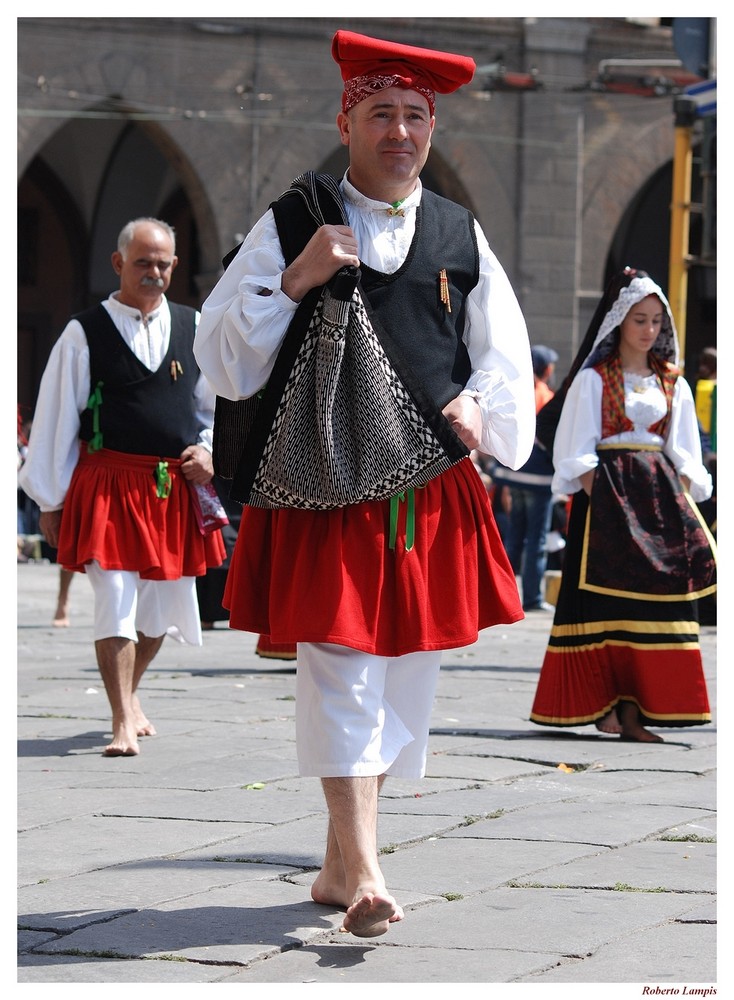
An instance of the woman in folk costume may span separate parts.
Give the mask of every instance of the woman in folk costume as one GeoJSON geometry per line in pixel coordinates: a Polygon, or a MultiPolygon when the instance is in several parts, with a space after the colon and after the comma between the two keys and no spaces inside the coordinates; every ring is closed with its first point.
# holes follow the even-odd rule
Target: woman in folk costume
{"type": "Polygon", "coordinates": [[[698,639],[697,599],[715,590],[714,543],[695,504],[710,497],[713,482],[703,464],[692,392],[679,372],[677,336],[667,300],[659,287],[646,273],[627,268],[612,280],[597,310],[584,345],[592,344],[566,391],[554,445],[554,493],[573,494],[561,585],[554,621],[530,717],[534,723],[551,726],[576,726],[594,723],[601,732],[619,733],[623,740],[661,742],[646,726],[677,727],[704,724],[711,719],[698,639]]]}

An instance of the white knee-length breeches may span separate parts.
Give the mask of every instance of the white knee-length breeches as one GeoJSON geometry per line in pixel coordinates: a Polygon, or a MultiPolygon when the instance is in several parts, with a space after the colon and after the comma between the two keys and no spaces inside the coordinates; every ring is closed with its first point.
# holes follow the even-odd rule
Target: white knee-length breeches
{"type": "Polygon", "coordinates": [[[183,577],[179,579],[158,581],[141,579],[137,572],[102,569],[97,562],[91,562],[84,567],[94,592],[94,640],[121,637],[137,641],[138,631],[151,638],[167,634],[193,645],[202,645],[202,639],[195,577],[183,577]]]}
{"type": "Polygon", "coordinates": [[[324,777],[389,775],[405,778],[423,777],[425,771],[430,718],[441,661],[441,651],[418,652],[396,657],[377,656],[339,645],[299,643],[297,649],[296,706],[296,730],[299,770],[302,775],[324,777]]]}

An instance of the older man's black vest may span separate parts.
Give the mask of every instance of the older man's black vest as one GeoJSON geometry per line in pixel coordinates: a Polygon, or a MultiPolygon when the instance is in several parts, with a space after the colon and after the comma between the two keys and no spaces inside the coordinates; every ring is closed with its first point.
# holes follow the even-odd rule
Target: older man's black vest
{"type": "MultiPolygon", "coordinates": [[[[99,385],[102,401],[99,410],[103,447],[125,453],[177,458],[187,445],[196,443],[203,426],[196,416],[194,392],[200,373],[193,354],[195,327],[195,309],[169,302],[172,326],[168,351],[157,371],[151,372],[135,355],[121,336],[105,308],[100,304],[75,316],[84,330],[89,347],[90,363],[90,395],[99,385]]],[[[80,439],[90,441],[93,435],[93,415],[89,408],[81,414],[80,439]]]]}

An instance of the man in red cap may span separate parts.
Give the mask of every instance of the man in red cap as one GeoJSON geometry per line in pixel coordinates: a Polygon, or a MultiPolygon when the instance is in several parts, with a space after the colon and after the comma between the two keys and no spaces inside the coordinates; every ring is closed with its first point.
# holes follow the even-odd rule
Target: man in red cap
{"type": "Polygon", "coordinates": [[[515,581],[470,451],[476,447],[512,467],[522,465],[530,452],[534,431],[533,375],[526,327],[512,287],[470,212],[423,188],[419,175],[428,155],[434,127],[435,93],[450,93],[473,78],[472,59],[338,31],[331,50],[345,80],[342,107],[336,119],[340,138],[349,151],[349,167],[339,186],[348,224],[321,225],[288,263],[272,206],[259,220],[203,306],[195,350],[198,362],[219,395],[233,401],[255,396],[270,379],[281,344],[300,303],[347,265],[360,268],[359,301],[367,303],[370,320],[392,346],[391,359],[433,416],[463,443],[466,455],[419,488],[389,499],[371,500],[323,510],[245,508],[225,594],[232,627],[269,635],[274,643],[297,642],[296,735],[300,774],[321,777],[329,814],[325,860],[311,890],[314,901],[347,910],[342,929],[364,938],[384,934],[404,913],[387,889],[377,854],[378,793],[387,774],[411,779],[425,775],[428,733],[442,650],[472,644],[482,628],[523,618],[515,581]]]}

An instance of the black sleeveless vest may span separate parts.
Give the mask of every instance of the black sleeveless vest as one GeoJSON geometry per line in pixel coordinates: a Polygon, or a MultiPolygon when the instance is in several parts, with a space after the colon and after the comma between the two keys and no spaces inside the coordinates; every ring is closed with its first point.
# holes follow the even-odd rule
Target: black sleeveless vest
{"type": "MultiPolygon", "coordinates": [[[[105,308],[100,304],[75,316],[82,326],[89,346],[91,393],[101,383],[100,429],[103,436],[103,447],[124,453],[177,458],[185,447],[196,442],[203,427],[196,417],[194,392],[200,373],[193,354],[195,327],[195,309],[170,302],[171,332],[168,350],[158,370],[152,373],[135,355],[125,342],[105,308]]],[[[93,435],[93,412],[87,408],[81,415],[80,439],[90,441],[93,435]]]]}
{"type": "Polygon", "coordinates": [[[393,274],[383,274],[361,264],[361,285],[368,302],[371,322],[385,330],[399,351],[402,361],[398,370],[411,372],[440,410],[464,388],[471,372],[469,356],[462,339],[465,321],[466,299],[479,280],[479,258],[473,216],[468,210],[424,188],[421,203],[417,210],[415,235],[404,264],[393,274]],[[446,277],[450,307],[441,299],[441,271],[446,271],[446,277]]]}

